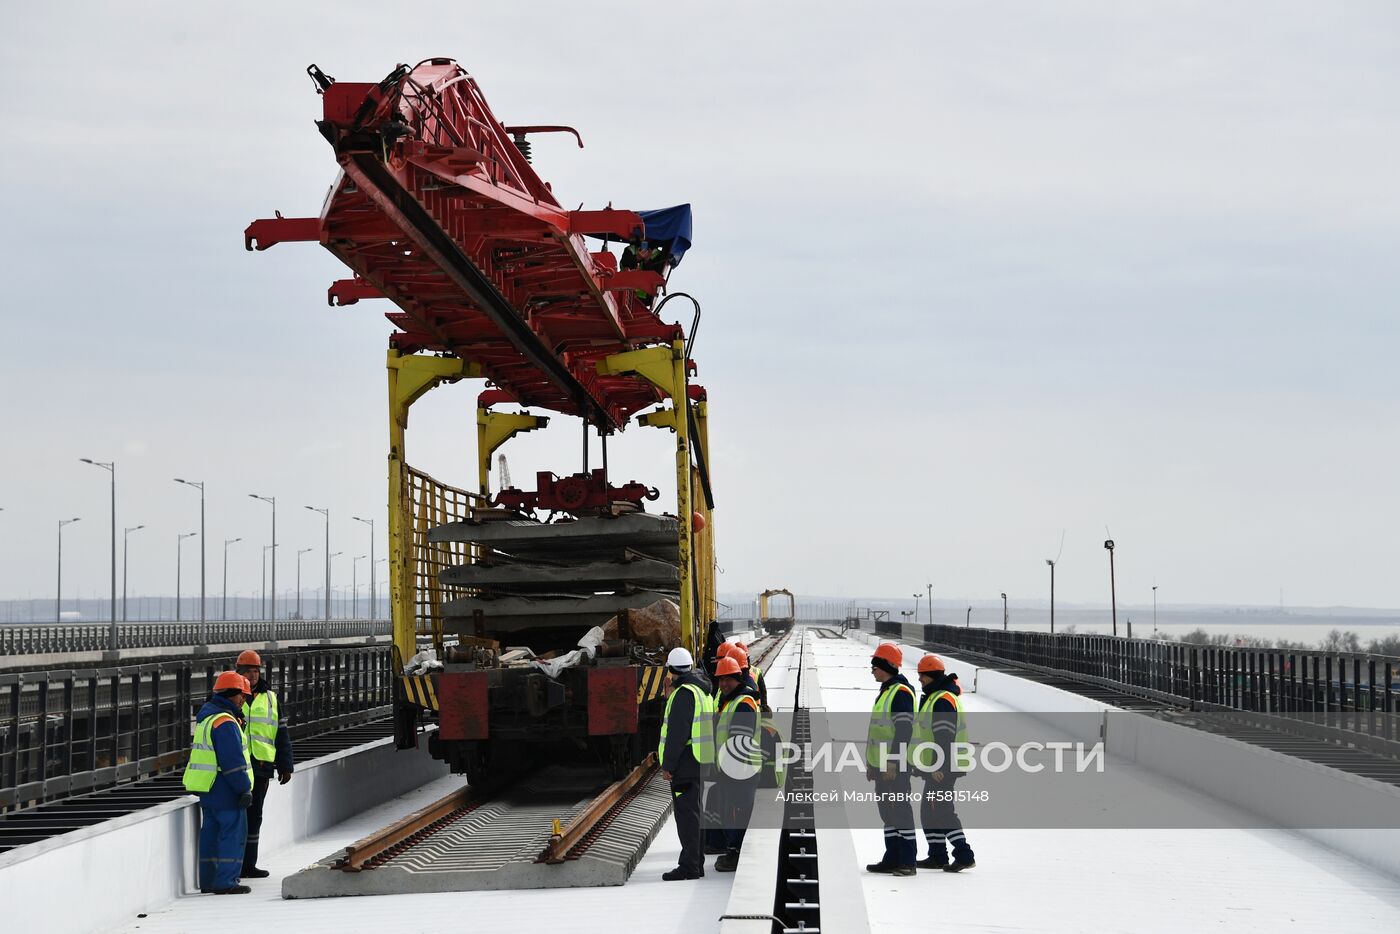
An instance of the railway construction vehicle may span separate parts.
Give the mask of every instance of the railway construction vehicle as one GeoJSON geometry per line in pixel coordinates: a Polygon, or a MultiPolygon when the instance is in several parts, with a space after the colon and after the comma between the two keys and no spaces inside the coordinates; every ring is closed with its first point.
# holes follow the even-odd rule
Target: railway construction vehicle
{"type": "Polygon", "coordinates": [[[690,354],[700,307],[690,296],[691,328],[666,320],[668,276],[690,247],[690,205],[651,211],[566,209],[531,165],[530,136],[546,132],[578,133],[567,126],[507,126],[493,115],[475,79],[452,60],[437,58],[397,67],[377,83],[342,82],[308,67],[323,105],[318,126],[340,167],[318,217],[256,219],[245,231],[245,247],[260,251],[284,241],[318,241],[353,272],[328,287],[332,307],[387,299],[392,330],[388,351],[388,527],[397,746],[414,748],[430,723],[429,750],[477,785],[502,780],[527,758],[584,749],[620,774],[655,746],[666,650],[680,643],[699,657],[716,610],[711,490],[707,454],[708,399],[690,354]],[[411,406],[436,386],[476,384],[476,489],[450,485],[411,466],[406,441],[411,406]],[[546,427],[550,414],[578,417],[583,431],[581,471],[538,474],[535,490],[490,490],[491,456],[513,436],[546,427]],[[674,434],[677,493],[673,512],[647,511],[660,493],[642,482],[613,484],[608,474],[607,440],[632,424],[674,434]],[[592,433],[598,434],[601,465],[589,466],[592,433]]]}

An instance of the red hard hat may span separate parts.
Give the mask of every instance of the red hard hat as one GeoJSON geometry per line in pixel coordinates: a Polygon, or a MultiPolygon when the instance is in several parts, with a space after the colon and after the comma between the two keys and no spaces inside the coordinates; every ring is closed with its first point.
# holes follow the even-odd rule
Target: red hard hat
{"type": "Polygon", "coordinates": [[[251,666],[262,667],[262,661],[258,653],[252,650],[244,650],[238,657],[236,661],[236,666],[251,666]]]}
{"type": "Polygon", "coordinates": [[[720,644],[716,651],[716,659],[722,659],[728,656],[735,648],[735,644],[727,641],[720,644]]]}
{"type": "Polygon", "coordinates": [[[880,644],[876,649],[873,655],[874,659],[882,659],[892,665],[897,669],[902,665],[902,651],[895,643],[886,641],[880,644]]]}
{"type": "Polygon", "coordinates": [[[719,660],[715,670],[717,678],[727,676],[738,677],[742,674],[740,666],[733,656],[727,656],[719,660]]]}
{"type": "Polygon", "coordinates": [[[706,521],[704,515],[697,511],[692,513],[691,522],[693,532],[702,532],[706,527],[706,521]]]}
{"type": "Polygon", "coordinates": [[[224,671],[216,678],[213,689],[217,693],[231,689],[235,689],[243,693],[249,693],[248,680],[234,671],[224,671]]]}
{"type": "Polygon", "coordinates": [[[926,673],[943,672],[947,670],[944,663],[938,656],[931,654],[926,654],[920,658],[917,668],[919,673],[926,673]]]}
{"type": "Polygon", "coordinates": [[[750,666],[746,650],[741,645],[736,645],[730,652],[726,658],[736,661],[741,669],[746,669],[750,666]]]}

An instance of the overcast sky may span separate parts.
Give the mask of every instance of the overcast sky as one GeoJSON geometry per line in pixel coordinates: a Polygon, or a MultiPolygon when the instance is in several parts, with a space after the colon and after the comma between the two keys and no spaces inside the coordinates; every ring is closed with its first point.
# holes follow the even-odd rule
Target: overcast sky
{"type": "MultiPolygon", "coordinates": [[[[336,166],[313,124],[320,104],[303,69],[313,61],[340,80],[377,81],[397,63],[448,54],[472,71],[503,122],[573,124],[588,147],[542,136],[535,165],[568,207],[695,205],[695,248],[671,280],[704,302],[696,356],[710,396],[722,591],[786,587],[807,595],[906,594],[931,582],[938,598],[1044,598],[1047,559],[1065,542],[1057,583],[1062,600],[1107,602],[1106,526],[1117,541],[1119,601],[1146,604],[1154,580],[1166,601],[1400,606],[1396,565],[1397,341],[1400,7],[1388,2],[922,2],[906,4],[490,4],[455,3],[29,4],[8,14],[0,45],[4,257],[0,597],[52,596],[56,520],[82,516],[65,534],[65,591],[106,593],[107,476],[77,458],[118,460],[118,523],[149,527],[132,536],[132,591],[172,592],[176,533],[198,528],[198,496],[171,477],[208,481],[211,593],[223,539],[235,537],[229,590],[256,591],[268,510],[247,492],[278,495],[283,584],[290,581],[293,548],[321,547],[322,522],[303,505],[330,507],[334,550],[364,554],[368,535],[349,515],[384,516],[384,302],[330,310],[323,293],[343,267],[314,244],[245,254],[240,233],[256,216],[316,214],[336,166]]],[[[472,390],[438,391],[415,411],[408,460],[450,481],[473,482],[472,390]]],[[[538,469],[577,470],[577,432],[561,423],[505,448],[518,484],[538,469]]],[[[634,428],[612,443],[614,480],[669,478],[670,436],[634,428]]]]}

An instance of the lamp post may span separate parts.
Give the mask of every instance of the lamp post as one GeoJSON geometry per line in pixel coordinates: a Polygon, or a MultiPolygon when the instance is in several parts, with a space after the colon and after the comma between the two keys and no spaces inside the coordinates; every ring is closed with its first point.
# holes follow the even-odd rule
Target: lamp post
{"type": "Polygon", "coordinates": [[[314,550],[311,548],[297,550],[297,563],[296,606],[297,617],[299,620],[303,619],[302,612],[301,581],[301,556],[314,550]]]}
{"type": "MultiPolygon", "coordinates": [[[[271,507],[271,542],[270,546],[272,555],[271,564],[271,577],[272,593],[276,593],[276,547],[277,543],[276,534],[276,498],[272,496],[266,496],[250,493],[249,497],[268,503],[271,507]]],[[[269,642],[273,643],[277,642],[277,630],[275,610],[275,596],[270,621],[269,642]]]]}
{"type": "Polygon", "coordinates": [[[931,591],[932,585],[931,582],[926,585],[927,589],[928,609],[928,620],[930,625],[933,625],[932,606],[932,600],[931,591]]]}
{"type": "Polygon", "coordinates": [[[1104,542],[1104,548],[1108,551],[1110,563],[1111,600],[1112,620],[1112,635],[1117,636],[1116,609],[1116,587],[1114,561],[1114,555],[1115,543],[1111,538],[1104,542]]]}
{"type": "Polygon", "coordinates": [[[970,604],[966,609],[966,619],[965,628],[970,628],[970,616],[972,608],[970,604]]]}
{"type": "Polygon", "coordinates": [[[329,509],[305,506],[308,510],[321,514],[325,520],[325,551],[326,555],[325,570],[324,618],[326,625],[326,638],[329,638],[329,630],[331,595],[330,591],[331,569],[331,554],[329,550],[329,509]]]}
{"type": "Polygon", "coordinates": [[[111,489],[111,528],[110,569],[111,579],[110,602],[109,650],[115,652],[118,647],[116,608],[116,527],[115,504],[115,462],[101,462],[81,457],[80,461],[106,470],[110,473],[111,489]]]}
{"type": "Polygon", "coordinates": [[[375,566],[375,523],[373,519],[366,519],[359,517],[352,517],[354,520],[368,525],[370,529],[370,546],[369,550],[370,570],[370,608],[369,619],[375,619],[377,610],[377,596],[375,566]]]}
{"type": "Polygon", "coordinates": [[[1000,594],[1003,604],[1003,612],[1004,632],[1009,628],[1009,615],[1007,603],[1007,594],[1004,592],[1000,594]]]}
{"type": "Polygon", "coordinates": [[[128,578],[128,568],[129,536],[131,532],[144,529],[144,525],[125,528],[123,538],[122,598],[122,622],[126,622],[128,618],[127,608],[128,578]]]}
{"type": "Polygon", "coordinates": [[[183,542],[186,538],[196,536],[197,532],[189,533],[177,533],[177,584],[175,596],[175,618],[177,622],[181,620],[181,582],[182,548],[183,542]]]}
{"type": "Polygon", "coordinates": [[[1153,637],[1156,638],[1158,630],[1157,621],[1157,595],[1158,585],[1154,584],[1152,587],[1153,597],[1153,637]]]}
{"type": "MultiPolygon", "coordinates": [[[[387,565],[389,559],[385,558],[381,558],[373,563],[371,573],[373,582],[377,580],[378,573],[377,569],[378,565],[387,565]]],[[[372,619],[377,619],[377,607],[372,610],[372,619]]],[[[375,592],[377,595],[377,588],[375,592]]]]}
{"type": "Polygon", "coordinates": [[[67,525],[80,521],[81,517],[58,521],[57,576],[55,622],[61,624],[61,591],[62,569],[62,530],[67,525]]]}
{"type": "Polygon", "coordinates": [[[200,496],[200,568],[201,576],[199,645],[208,645],[207,629],[206,598],[206,559],[205,536],[205,485],[203,481],[189,481],[175,477],[174,482],[198,489],[200,496]]]}
{"type": "Polygon", "coordinates": [[[262,555],[261,572],[262,570],[260,605],[260,614],[265,621],[268,617],[268,597],[267,574],[267,564],[268,554],[271,549],[272,545],[264,545],[262,548],[262,555]]]}
{"type": "Polygon", "coordinates": [[[912,622],[917,624],[918,620],[918,604],[923,595],[919,593],[916,593],[912,595],[915,601],[912,622]]]}
{"type": "Polygon", "coordinates": [[[368,556],[360,555],[352,558],[352,604],[351,619],[358,619],[358,586],[357,581],[358,565],[358,561],[365,559],[368,556]]]}
{"type": "Polygon", "coordinates": [[[1046,559],[1046,563],[1050,569],[1050,633],[1053,634],[1055,630],[1055,561],[1051,559],[1046,559]]]}
{"type": "Polygon", "coordinates": [[[230,544],[239,542],[243,539],[237,538],[224,540],[223,563],[223,570],[221,594],[221,619],[227,622],[227,577],[228,547],[230,544]]]}

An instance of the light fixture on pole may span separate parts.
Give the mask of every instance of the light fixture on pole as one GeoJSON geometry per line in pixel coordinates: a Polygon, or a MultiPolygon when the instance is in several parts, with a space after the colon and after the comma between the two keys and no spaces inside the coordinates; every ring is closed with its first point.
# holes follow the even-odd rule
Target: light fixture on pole
{"type": "Polygon", "coordinates": [[[181,620],[181,581],[182,549],[183,541],[187,538],[197,536],[197,532],[189,533],[177,533],[177,584],[175,596],[175,618],[177,622],[181,620]]]}
{"type": "Polygon", "coordinates": [[[133,527],[124,528],[123,543],[122,595],[122,622],[126,622],[128,618],[127,609],[127,599],[129,536],[132,532],[146,528],[143,524],[133,527]]]}
{"type": "Polygon", "coordinates": [[[80,521],[80,517],[58,521],[57,577],[55,622],[61,623],[61,592],[62,570],[62,530],[67,525],[80,521]]]}
{"type": "Polygon", "coordinates": [[[329,550],[329,509],[308,506],[305,509],[321,514],[325,520],[325,584],[324,607],[324,620],[326,624],[326,637],[329,638],[329,628],[331,596],[330,592],[331,570],[331,554],[329,550]]]}
{"type": "Polygon", "coordinates": [[[269,642],[275,643],[277,639],[277,628],[275,607],[277,538],[276,533],[276,497],[249,493],[249,497],[268,503],[271,507],[271,573],[271,582],[274,598],[270,616],[269,642]]]}
{"type": "Polygon", "coordinates": [[[370,608],[369,619],[375,619],[377,611],[377,596],[375,566],[375,523],[373,519],[366,519],[352,515],[353,520],[369,525],[370,530],[370,547],[369,551],[370,569],[370,608]]]}
{"type": "Polygon", "coordinates": [[[315,549],[309,548],[297,550],[296,591],[296,609],[298,621],[303,619],[302,610],[301,579],[301,556],[312,551],[315,549]]]}
{"type": "Polygon", "coordinates": [[[237,538],[224,540],[223,563],[223,581],[221,591],[221,619],[227,622],[227,577],[228,545],[242,541],[241,537],[237,538]]]}
{"type": "Polygon", "coordinates": [[[1004,631],[1009,629],[1009,614],[1007,602],[1007,594],[1003,591],[1000,595],[1003,602],[1003,613],[1004,631]]]}
{"type": "Polygon", "coordinates": [[[200,624],[198,645],[208,645],[207,629],[206,553],[205,542],[205,485],[203,481],[190,481],[179,478],[174,478],[174,482],[198,489],[200,496],[200,565],[201,579],[200,602],[200,624]]]}
{"type": "Polygon", "coordinates": [[[1053,634],[1055,630],[1055,561],[1051,559],[1046,559],[1046,563],[1050,569],[1050,633],[1053,634]]]}
{"type": "Polygon", "coordinates": [[[111,483],[111,536],[110,559],[111,585],[110,595],[111,605],[110,610],[109,651],[115,652],[118,648],[118,640],[116,610],[116,527],[115,504],[115,462],[101,462],[81,457],[80,461],[109,471],[111,483]]]}
{"type": "Polygon", "coordinates": [[[1111,599],[1112,621],[1112,635],[1117,636],[1116,609],[1116,587],[1114,561],[1115,542],[1111,539],[1104,541],[1104,548],[1108,551],[1110,562],[1111,599]]]}

